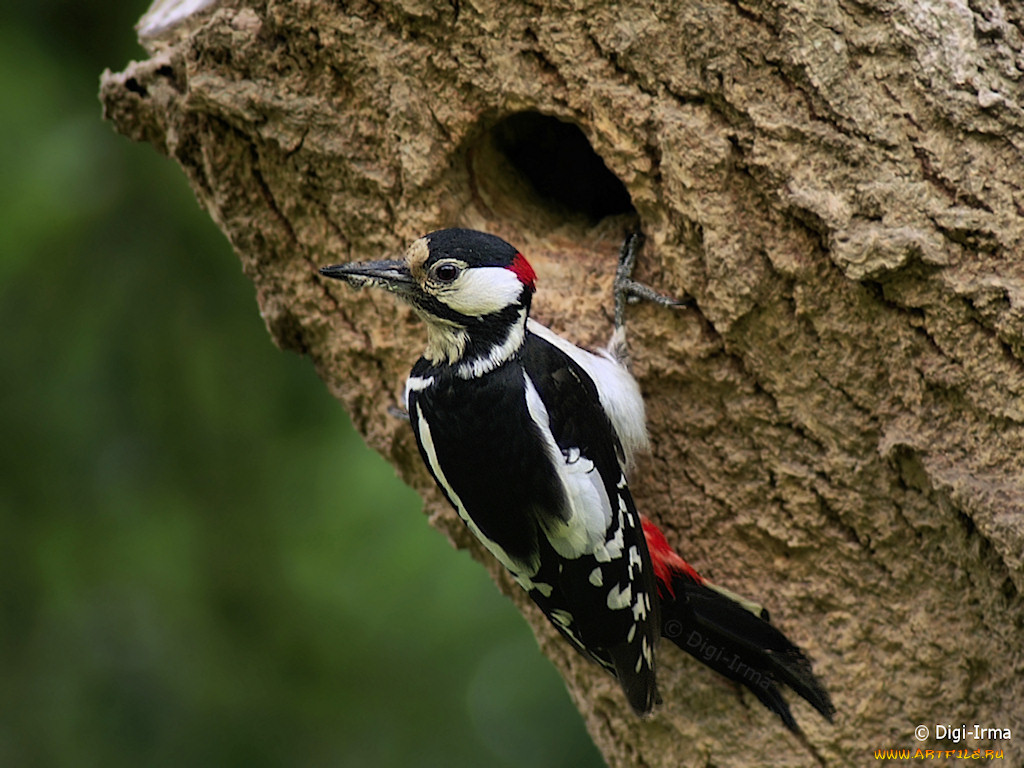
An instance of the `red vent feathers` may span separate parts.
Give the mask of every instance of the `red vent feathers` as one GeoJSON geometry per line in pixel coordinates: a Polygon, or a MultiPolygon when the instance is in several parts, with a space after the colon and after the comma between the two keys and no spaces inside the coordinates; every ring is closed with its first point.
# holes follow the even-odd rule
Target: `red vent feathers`
{"type": "Polygon", "coordinates": [[[663,588],[670,595],[674,597],[674,589],[672,585],[674,575],[678,573],[686,576],[698,584],[704,584],[704,579],[672,549],[666,538],[657,526],[646,517],[642,517],[642,525],[656,578],[659,583],[659,592],[663,588]]]}

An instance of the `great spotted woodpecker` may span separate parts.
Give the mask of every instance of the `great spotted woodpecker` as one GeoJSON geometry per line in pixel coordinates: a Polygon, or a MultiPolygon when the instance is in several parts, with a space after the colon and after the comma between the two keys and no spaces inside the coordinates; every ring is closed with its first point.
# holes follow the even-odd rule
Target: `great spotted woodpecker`
{"type": "MultiPolygon", "coordinates": [[[[345,264],[321,268],[321,274],[356,285],[383,287],[411,305],[427,326],[427,347],[406,381],[405,396],[408,414],[422,458],[438,486],[472,532],[509,571],[572,646],[616,677],[634,711],[646,715],[660,701],[656,683],[656,649],[661,635],[723,675],[747,687],[793,731],[799,730],[778,685],[787,684],[831,721],[834,707],[801,650],[770,624],[765,610],[705,580],[672,549],[662,531],[637,512],[626,479],[636,453],[648,446],[643,403],[638,386],[626,367],[620,296],[616,295],[616,330],[608,348],[595,354],[578,347],[528,317],[537,275],[517,249],[494,235],[463,229],[445,229],[428,234],[411,244],[404,259],[345,264]]],[[[618,286],[633,286],[628,276],[636,240],[632,237],[623,248],[618,286]]]]}

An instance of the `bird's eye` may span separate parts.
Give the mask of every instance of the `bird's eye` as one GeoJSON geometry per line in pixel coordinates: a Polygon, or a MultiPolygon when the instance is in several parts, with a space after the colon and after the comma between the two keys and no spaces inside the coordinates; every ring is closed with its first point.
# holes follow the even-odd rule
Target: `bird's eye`
{"type": "Polygon", "coordinates": [[[442,263],[437,265],[433,271],[434,277],[441,282],[450,283],[456,279],[460,275],[460,270],[457,265],[450,263],[442,263]]]}

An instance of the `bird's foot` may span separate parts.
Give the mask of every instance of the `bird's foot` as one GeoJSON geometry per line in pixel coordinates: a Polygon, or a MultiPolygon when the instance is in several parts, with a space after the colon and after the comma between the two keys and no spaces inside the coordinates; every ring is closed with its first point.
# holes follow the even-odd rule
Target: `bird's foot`
{"type": "Polygon", "coordinates": [[[693,306],[694,302],[691,296],[681,300],[661,294],[650,287],[632,279],[632,274],[635,267],[638,253],[643,241],[643,235],[637,230],[629,233],[621,246],[614,284],[614,321],[616,330],[624,328],[624,315],[626,305],[646,301],[669,307],[680,307],[693,306]]]}

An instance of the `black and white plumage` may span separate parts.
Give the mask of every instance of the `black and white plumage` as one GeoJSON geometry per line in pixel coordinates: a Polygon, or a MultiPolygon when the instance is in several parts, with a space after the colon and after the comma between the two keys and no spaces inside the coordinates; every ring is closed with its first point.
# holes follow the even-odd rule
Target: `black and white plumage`
{"type": "Polygon", "coordinates": [[[647,447],[643,400],[623,361],[624,335],[618,328],[609,349],[595,354],[579,348],[529,318],[536,275],[525,258],[501,238],[472,230],[450,229],[430,233],[411,244],[404,259],[339,265],[322,269],[322,274],[354,284],[383,287],[410,304],[427,324],[427,347],[408,379],[405,392],[408,413],[422,457],[439,487],[475,536],[504,565],[571,645],[617,677],[634,711],[647,714],[659,700],[656,679],[656,646],[663,634],[700,659],[701,655],[685,644],[695,637],[727,637],[758,674],[756,695],[796,728],[775,682],[792,682],[785,670],[796,666],[810,682],[799,692],[830,718],[831,705],[799,650],[744,603],[708,584],[667,546],[663,534],[637,512],[626,480],[634,453],[647,447]],[[736,618],[735,610],[745,614],[740,637],[715,624],[717,616],[736,618]],[[672,617],[673,632],[667,632],[661,613],[672,617]]]}
{"type": "Polygon", "coordinates": [[[600,406],[599,379],[555,344],[545,329],[528,322],[521,347],[482,376],[466,380],[451,366],[424,358],[414,367],[407,398],[409,413],[423,457],[438,484],[471,530],[512,574],[564,636],[580,651],[616,674],[635,709],[646,712],[655,702],[654,647],[660,633],[654,578],[639,519],[623,474],[614,428],[600,406]]]}

